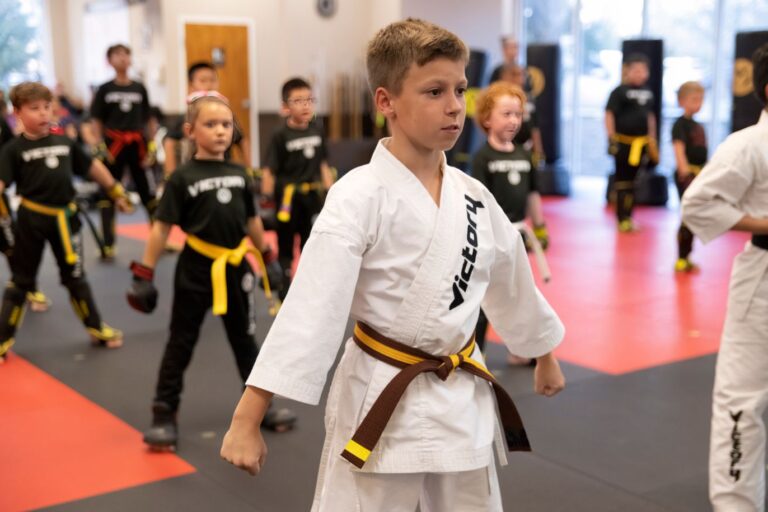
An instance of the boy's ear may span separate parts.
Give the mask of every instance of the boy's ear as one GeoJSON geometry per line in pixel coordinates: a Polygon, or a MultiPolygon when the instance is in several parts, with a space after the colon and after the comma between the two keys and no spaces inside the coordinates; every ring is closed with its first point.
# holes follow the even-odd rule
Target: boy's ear
{"type": "Polygon", "coordinates": [[[281,101],[281,113],[282,117],[289,117],[290,113],[290,109],[285,101],[281,101]]]}
{"type": "Polygon", "coordinates": [[[392,93],[383,87],[378,87],[374,94],[374,100],[377,111],[382,113],[385,117],[389,118],[394,117],[395,113],[394,106],[394,101],[395,99],[392,93]]]}

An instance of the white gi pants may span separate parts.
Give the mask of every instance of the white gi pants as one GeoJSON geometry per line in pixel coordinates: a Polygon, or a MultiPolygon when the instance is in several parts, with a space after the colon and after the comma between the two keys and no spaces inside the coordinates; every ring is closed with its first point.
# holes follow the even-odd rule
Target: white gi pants
{"type": "Polygon", "coordinates": [[[311,512],[414,512],[419,504],[421,512],[503,512],[497,474],[494,463],[487,467],[469,471],[446,473],[419,473],[401,474],[367,473],[352,471],[349,463],[340,459],[341,463],[335,464],[319,485],[324,485],[322,490],[318,489],[311,512]]]}
{"type": "Polygon", "coordinates": [[[711,430],[709,472],[709,495],[715,512],[761,512],[765,510],[765,466],[766,434],[762,415],[768,403],[768,278],[764,275],[747,307],[739,288],[747,283],[732,282],[729,297],[728,309],[716,369],[711,430]]]}

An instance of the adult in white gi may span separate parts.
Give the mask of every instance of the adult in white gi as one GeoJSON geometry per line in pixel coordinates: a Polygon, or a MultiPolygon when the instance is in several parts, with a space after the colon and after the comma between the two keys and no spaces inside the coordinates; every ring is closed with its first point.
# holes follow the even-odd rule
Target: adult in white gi
{"type": "MultiPolygon", "coordinates": [[[[538,392],[551,395],[563,388],[562,374],[551,352],[565,334],[562,324],[536,288],[521,239],[486,187],[447,164],[441,151],[454,145],[464,119],[465,49],[456,57],[433,57],[428,62],[412,64],[397,95],[377,86],[376,107],[387,116],[393,136],[380,142],[369,164],[349,172],[331,189],[302,255],[292,288],[265,342],[222,448],[222,457],[256,474],[264,461],[265,449],[256,425],[272,393],[316,405],[343,338],[349,318],[366,324],[385,337],[436,356],[458,353],[472,336],[481,305],[512,353],[541,358],[536,370],[538,392]]],[[[326,436],[312,511],[414,511],[419,503],[423,512],[453,510],[486,512],[502,510],[493,457],[493,441],[502,442],[489,383],[459,368],[442,381],[433,373],[419,375],[409,385],[361,471],[340,456],[361,421],[384,388],[401,370],[371,356],[348,339],[329,392],[325,422],[326,436]]],[[[425,22],[407,20],[389,26],[409,33],[427,31],[464,47],[455,36],[425,22]]],[[[392,34],[388,41],[399,45],[403,34],[392,34]]],[[[482,362],[482,354],[476,349],[470,358],[482,362]]]]}
{"type": "MultiPolygon", "coordinates": [[[[683,221],[705,243],[732,229],[752,232],[757,235],[735,259],[730,282],[727,311],[716,368],[711,431],[709,471],[709,487],[710,499],[716,512],[764,511],[765,507],[765,426],[762,416],[768,402],[768,266],[768,246],[760,236],[768,234],[768,111],[763,111],[757,124],[730,135],[719,147],[711,160],[684,194],[682,203],[683,221]]],[[[768,44],[754,55],[755,82],[762,75],[763,82],[755,86],[765,104],[766,87],[765,79],[768,74],[768,44]]]]}

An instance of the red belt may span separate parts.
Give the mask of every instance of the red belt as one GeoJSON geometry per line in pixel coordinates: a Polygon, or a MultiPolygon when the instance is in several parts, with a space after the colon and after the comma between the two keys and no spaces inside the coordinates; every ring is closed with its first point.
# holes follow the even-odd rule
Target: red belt
{"type": "Polygon", "coordinates": [[[111,141],[108,150],[114,159],[122,152],[125,147],[135,143],[139,149],[139,156],[140,162],[143,162],[146,150],[142,133],[139,131],[124,131],[122,130],[106,129],[106,135],[111,141]]]}

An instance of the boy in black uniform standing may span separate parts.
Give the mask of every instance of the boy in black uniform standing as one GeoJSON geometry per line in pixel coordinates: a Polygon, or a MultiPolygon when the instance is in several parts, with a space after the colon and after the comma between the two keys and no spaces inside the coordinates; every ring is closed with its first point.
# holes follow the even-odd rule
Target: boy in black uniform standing
{"type": "Polygon", "coordinates": [[[44,85],[33,82],[25,82],[13,88],[11,98],[16,114],[23,123],[24,133],[5,145],[0,154],[0,194],[14,182],[22,198],[18,214],[18,227],[14,250],[11,258],[12,278],[5,290],[0,311],[0,360],[4,357],[14,342],[14,335],[23,315],[24,303],[28,293],[36,289],[36,279],[46,242],[50,245],[59,266],[61,282],[68,289],[73,306],[94,342],[112,348],[122,345],[122,333],[102,322],[83,269],[79,231],[80,223],[73,202],[75,191],[72,184],[73,173],[83,176],[89,175],[107,191],[109,196],[121,210],[129,207],[123,188],[102,164],[84,153],[78,144],[67,137],[50,133],[52,94],[44,85]]]}
{"type": "Polygon", "coordinates": [[[322,207],[321,193],[329,189],[333,181],[330,169],[327,163],[327,153],[324,135],[320,129],[313,124],[315,100],[309,83],[300,78],[294,78],[287,81],[282,88],[283,111],[287,118],[286,124],[273,135],[269,146],[263,175],[264,193],[268,195],[273,193],[277,204],[277,227],[279,259],[286,277],[282,293],[284,297],[287,292],[293,260],[295,235],[299,235],[301,249],[308,239],[314,218],[322,207]]]}
{"type": "MultiPolygon", "coordinates": [[[[477,121],[481,128],[487,135],[487,142],[475,153],[472,165],[472,175],[487,187],[512,223],[517,224],[525,221],[526,217],[530,216],[534,226],[533,232],[544,248],[548,242],[548,233],[545,225],[541,201],[536,179],[536,169],[533,164],[530,151],[513,141],[523,123],[526,95],[521,88],[508,82],[498,81],[489,86],[477,103],[477,121]]],[[[481,308],[476,331],[476,340],[479,346],[484,349],[488,321],[481,308]]],[[[509,361],[514,364],[529,363],[530,359],[523,359],[512,356],[509,361]]]]}
{"type": "MultiPolygon", "coordinates": [[[[107,59],[116,72],[115,79],[100,86],[94,98],[91,108],[91,113],[98,137],[103,137],[107,150],[106,163],[116,181],[121,181],[125,166],[129,168],[135,186],[151,220],[157,203],[150,189],[146,173],[143,167],[146,145],[143,132],[150,115],[150,106],[145,86],[129,78],[127,73],[131,63],[131,50],[127,47],[118,43],[107,50],[107,59]]],[[[100,205],[106,259],[115,256],[115,209],[109,201],[101,201],[100,205]]]]}
{"type": "Polygon", "coordinates": [[[616,208],[618,220],[618,228],[620,232],[635,232],[636,227],[631,218],[634,204],[634,182],[644,154],[653,162],[658,162],[658,148],[656,138],[656,118],[653,112],[654,100],[653,92],[645,86],[649,76],[649,61],[643,54],[630,54],[626,60],[626,79],[624,83],[612,91],[606,107],[605,120],[606,131],[609,138],[609,153],[615,157],[615,172],[614,189],[616,193],[616,208]]]}
{"type": "MultiPolygon", "coordinates": [[[[16,226],[12,214],[7,195],[5,192],[0,195],[0,252],[6,255],[10,268],[10,258],[14,248],[16,226]]],[[[50,301],[44,293],[36,289],[27,293],[27,301],[32,311],[37,312],[42,312],[47,311],[50,306],[50,301]]],[[[12,130],[5,120],[4,116],[0,116],[0,148],[13,139],[14,135],[12,130]]]]}
{"type": "MultiPolygon", "coordinates": [[[[675,183],[681,199],[685,191],[706,164],[708,153],[706,134],[702,126],[692,118],[701,108],[704,97],[704,89],[700,83],[691,81],[683,83],[678,91],[678,101],[684,112],[682,116],[676,120],[672,128],[672,137],[677,167],[675,174],[675,183]]],[[[697,270],[697,265],[690,261],[689,256],[692,251],[694,235],[682,221],[677,235],[679,255],[674,268],[678,272],[691,272],[697,270]]]]}
{"type": "MultiPolygon", "coordinates": [[[[263,239],[263,226],[256,212],[248,177],[243,167],[225,160],[224,155],[231,143],[234,123],[232,112],[225,98],[214,92],[201,94],[190,102],[185,130],[196,146],[195,157],[174,171],[167,182],[141,263],[133,262],[131,266],[134,281],[128,295],[129,304],[139,311],[149,313],[156,307],[157,291],[152,283],[155,266],[164,248],[172,225],[179,225],[188,235],[176,267],[170,334],[160,368],[154,401],[152,427],[145,432],[144,441],[152,448],[158,450],[175,450],[177,439],[176,417],[183,385],[183,375],[191,360],[202,322],[208,309],[212,306],[214,315],[221,316],[241,377],[245,381],[256,359],[254,296],[255,278],[244,255],[252,253],[264,263],[265,290],[270,284],[279,290],[282,271],[273,253],[263,239]],[[246,244],[250,238],[257,250],[246,244]]],[[[288,430],[296,419],[290,411],[278,410],[270,413],[266,426],[279,430],[288,430]]]]}

